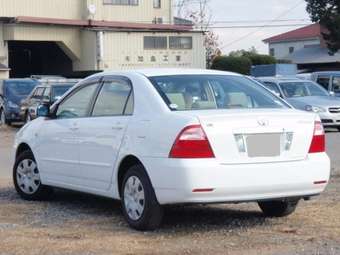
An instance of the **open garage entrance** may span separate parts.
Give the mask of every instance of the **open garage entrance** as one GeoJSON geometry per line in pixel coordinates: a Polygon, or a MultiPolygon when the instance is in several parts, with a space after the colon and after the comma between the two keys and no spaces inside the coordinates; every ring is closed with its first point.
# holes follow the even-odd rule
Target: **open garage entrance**
{"type": "Polygon", "coordinates": [[[34,74],[37,75],[61,75],[67,77],[72,74],[72,62],[71,60],[58,45],[56,42],[28,41],[8,41],[9,59],[9,68],[11,68],[10,75],[11,78],[19,78],[28,77],[34,74]]]}

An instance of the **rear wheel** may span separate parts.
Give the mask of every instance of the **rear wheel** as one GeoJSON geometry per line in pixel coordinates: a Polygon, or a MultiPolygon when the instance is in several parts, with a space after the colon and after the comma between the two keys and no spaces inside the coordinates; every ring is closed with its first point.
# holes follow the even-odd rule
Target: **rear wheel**
{"type": "Polygon", "coordinates": [[[31,151],[25,151],[19,155],[16,160],[13,171],[13,179],[16,191],[23,199],[28,200],[44,200],[50,197],[53,191],[50,187],[46,186],[41,183],[40,174],[38,169],[37,164],[31,151]]]}
{"type": "Polygon", "coordinates": [[[337,128],[340,133],[340,126],[337,127],[337,128]]]}
{"type": "Polygon", "coordinates": [[[264,214],[269,217],[282,217],[287,216],[293,213],[295,210],[298,204],[299,200],[291,200],[287,201],[272,201],[258,202],[259,206],[264,214]]]}
{"type": "Polygon", "coordinates": [[[126,173],[123,180],[121,189],[121,193],[123,213],[126,220],[131,227],[138,230],[153,230],[159,227],[161,223],[163,215],[163,209],[158,202],[153,188],[148,176],[147,175],[143,166],[141,165],[137,165],[130,168],[126,173]]]}

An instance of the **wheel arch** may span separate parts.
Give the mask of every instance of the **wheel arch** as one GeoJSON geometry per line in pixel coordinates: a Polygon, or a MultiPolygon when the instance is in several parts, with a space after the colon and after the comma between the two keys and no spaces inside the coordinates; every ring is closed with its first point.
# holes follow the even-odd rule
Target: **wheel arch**
{"type": "MultiPolygon", "coordinates": [[[[140,159],[134,155],[127,155],[121,160],[118,168],[117,177],[117,185],[119,197],[121,197],[121,187],[124,177],[125,174],[129,168],[135,165],[142,165],[144,168],[145,170],[145,167],[140,159]]],[[[149,179],[150,179],[147,173],[146,171],[146,173],[149,179]]]]}
{"type": "Polygon", "coordinates": [[[17,149],[15,154],[15,158],[16,160],[18,156],[25,151],[29,151],[32,152],[33,155],[33,152],[31,148],[28,144],[23,142],[23,143],[20,144],[17,149]]]}

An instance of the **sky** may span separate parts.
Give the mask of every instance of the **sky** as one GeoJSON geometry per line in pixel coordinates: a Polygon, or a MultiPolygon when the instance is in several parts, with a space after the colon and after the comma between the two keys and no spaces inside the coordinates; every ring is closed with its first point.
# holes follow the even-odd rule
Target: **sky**
{"type": "MultiPolygon", "coordinates": [[[[310,23],[309,17],[306,11],[306,4],[304,0],[209,0],[209,7],[211,15],[212,26],[224,28],[215,28],[214,31],[219,37],[219,42],[222,49],[223,53],[228,53],[233,50],[248,49],[253,46],[261,53],[268,53],[268,46],[261,41],[264,39],[285,32],[296,29],[310,23]],[[288,24],[294,24],[300,26],[278,27],[234,28],[225,28],[232,26],[262,26],[285,25],[288,24]],[[287,19],[291,21],[281,21],[287,19]],[[215,23],[215,21],[224,23],[215,23]]],[[[192,0],[192,9],[197,8],[196,1],[192,0]]]]}

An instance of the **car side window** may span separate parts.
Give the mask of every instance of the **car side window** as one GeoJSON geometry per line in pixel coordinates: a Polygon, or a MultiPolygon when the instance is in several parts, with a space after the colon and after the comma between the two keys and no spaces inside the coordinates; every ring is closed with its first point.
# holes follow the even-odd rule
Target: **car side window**
{"type": "Polygon", "coordinates": [[[73,118],[77,118],[86,117],[90,108],[94,94],[95,93],[98,86],[98,84],[92,84],[84,87],[83,87],[67,98],[59,105],[56,114],[56,118],[58,119],[73,118]]]}
{"type": "Polygon", "coordinates": [[[46,101],[50,100],[50,96],[51,88],[49,87],[47,87],[44,92],[43,96],[43,100],[47,100],[46,101]]]}
{"type": "Polygon", "coordinates": [[[264,82],[264,84],[263,82],[264,86],[275,94],[277,95],[281,95],[280,91],[278,87],[275,83],[271,82],[264,82]]]}
{"type": "Polygon", "coordinates": [[[45,88],[43,87],[38,87],[35,91],[33,95],[33,98],[37,99],[41,99],[43,95],[44,91],[45,88]]]}
{"type": "Polygon", "coordinates": [[[316,82],[328,91],[329,89],[330,76],[320,76],[318,77],[316,82]]]}
{"type": "Polygon", "coordinates": [[[340,76],[335,76],[333,77],[332,86],[332,91],[336,93],[340,93],[340,76]]]}
{"type": "Polygon", "coordinates": [[[104,84],[99,94],[96,102],[94,106],[92,116],[98,117],[101,116],[114,116],[127,114],[132,114],[133,103],[132,96],[132,88],[127,82],[123,81],[108,81],[103,83],[104,84]]]}

